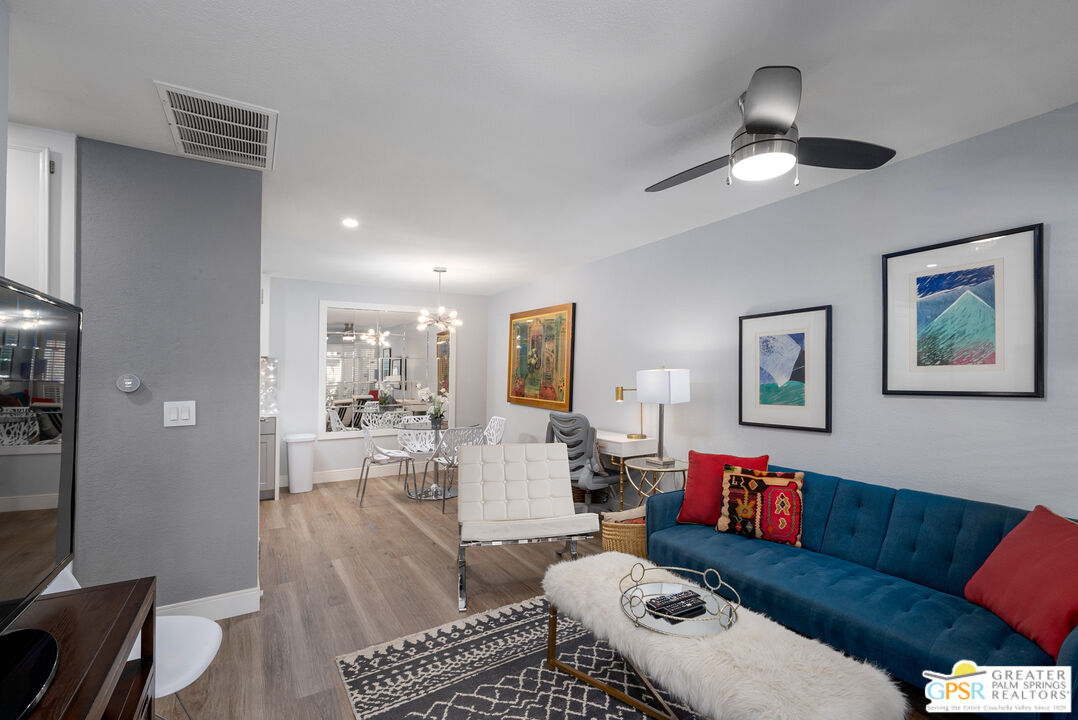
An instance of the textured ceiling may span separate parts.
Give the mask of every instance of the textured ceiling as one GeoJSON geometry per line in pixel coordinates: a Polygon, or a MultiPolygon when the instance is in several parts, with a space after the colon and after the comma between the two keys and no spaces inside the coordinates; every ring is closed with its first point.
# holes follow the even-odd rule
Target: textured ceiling
{"type": "Polygon", "coordinates": [[[801,133],[858,138],[895,147],[896,161],[1078,101],[1078,3],[1057,1],[922,0],[897,3],[772,1],[461,0],[457,2],[274,0],[155,2],[143,0],[12,0],[10,119],[171,154],[174,150],[152,82],[157,79],[280,110],[277,167],[263,179],[263,271],[330,281],[433,288],[432,265],[447,265],[446,292],[492,293],[568,264],[594,260],[851,176],[850,172],[805,167],[798,190],[785,178],[760,185],[725,186],[722,172],[661,193],[644,194],[644,186],[725,152],[737,121],[736,98],[760,64],[793,64],[804,71],[801,133]],[[340,227],[344,215],[361,218],[356,232],[340,227]]]}

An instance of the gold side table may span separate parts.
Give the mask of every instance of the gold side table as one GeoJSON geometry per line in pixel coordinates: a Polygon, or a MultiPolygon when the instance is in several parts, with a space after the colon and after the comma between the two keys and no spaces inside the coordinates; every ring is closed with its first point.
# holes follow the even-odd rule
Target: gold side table
{"type": "Polygon", "coordinates": [[[646,458],[632,458],[623,461],[625,476],[640,496],[638,506],[642,505],[649,496],[662,492],[659,486],[664,477],[668,474],[675,473],[681,475],[681,488],[675,489],[684,489],[688,463],[681,460],[675,460],[673,465],[663,467],[652,465],[646,462],[646,458]],[[639,472],[639,481],[633,479],[632,470],[639,472]]]}

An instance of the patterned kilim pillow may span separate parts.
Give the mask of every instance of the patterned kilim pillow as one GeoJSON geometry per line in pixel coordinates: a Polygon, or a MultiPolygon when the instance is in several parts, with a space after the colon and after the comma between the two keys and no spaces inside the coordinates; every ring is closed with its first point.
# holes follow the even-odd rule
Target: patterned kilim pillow
{"type": "Polygon", "coordinates": [[[803,472],[796,473],[761,471],[726,465],[723,475],[721,513],[716,525],[716,530],[801,547],[802,519],[802,500],[803,472]]]}

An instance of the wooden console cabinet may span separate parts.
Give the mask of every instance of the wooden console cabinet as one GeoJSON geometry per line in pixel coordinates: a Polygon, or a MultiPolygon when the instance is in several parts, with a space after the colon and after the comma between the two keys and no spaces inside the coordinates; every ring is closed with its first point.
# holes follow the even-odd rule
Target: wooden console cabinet
{"type": "Polygon", "coordinates": [[[59,644],[59,658],[55,677],[41,702],[30,716],[30,720],[118,720],[123,719],[154,720],[154,633],[156,579],[150,577],[37,597],[20,616],[11,629],[36,628],[49,631],[59,644]],[[141,631],[141,659],[128,662],[128,657],[141,631]]]}

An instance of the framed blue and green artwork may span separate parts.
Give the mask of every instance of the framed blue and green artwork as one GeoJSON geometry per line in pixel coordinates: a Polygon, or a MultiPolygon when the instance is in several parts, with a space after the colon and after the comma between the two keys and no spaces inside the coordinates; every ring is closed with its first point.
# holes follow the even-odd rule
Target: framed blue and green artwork
{"type": "Polygon", "coordinates": [[[1042,235],[1044,226],[1039,224],[883,255],[883,393],[888,394],[1027,397],[1044,397],[1042,235]]]}
{"type": "Polygon", "coordinates": [[[830,305],[745,316],[739,319],[740,332],[739,349],[739,424],[827,432],[831,432],[831,323],[832,307],[830,305]]]}

